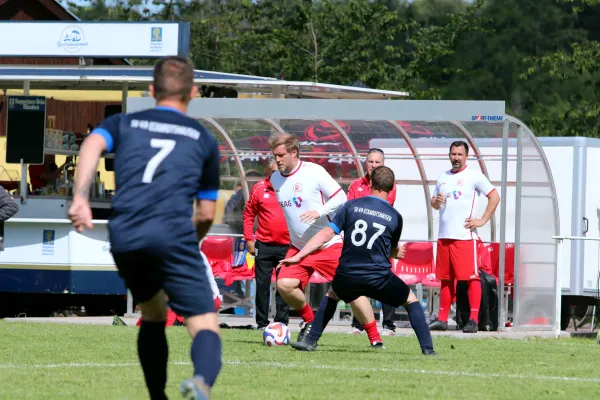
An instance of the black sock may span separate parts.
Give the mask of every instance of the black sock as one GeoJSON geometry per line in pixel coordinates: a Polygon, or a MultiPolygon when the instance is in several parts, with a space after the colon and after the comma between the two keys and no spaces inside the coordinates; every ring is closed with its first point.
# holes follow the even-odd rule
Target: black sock
{"type": "Polygon", "coordinates": [[[422,350],[427,350],[425,349],[433,350],[433,346],[431,334],[428,325],[427,326],[425,315],[420,302],[416,302],[406,305],[405,307],[412,327],[415,332],[420,344],[422,350]]]}
{"type": "Polygon", "coordinates": [[[194,376],[205,383],[208,387],[212,387],[216,380],[222,365],[221,356],[221,340],[218,334],[212,331],[206,330],[200,330],[197,334],[193,341],[191,349],[191,356],[194,367],[194,376]]]}
{"type": "Polygon", "coordinates": [[[320,338],[324,330],[328,323],[333,317],[337,308],[337,301],[327,296],[324,296],[320,303],[320,305],[314,320],[313,321],[311,330],[308,336],[308,341],[313,342],[317,342],[320,338]]]}
{"type": "Polygon", "coordinates": [[[166,321],[158,322],[148,321],[142,320],[138,336],[138,353],[140,361],[149,393],[152,400],[158,399],[162,400],[167,398],[164,392],[167,380],[168,346],[165,329],[166,321]]]}

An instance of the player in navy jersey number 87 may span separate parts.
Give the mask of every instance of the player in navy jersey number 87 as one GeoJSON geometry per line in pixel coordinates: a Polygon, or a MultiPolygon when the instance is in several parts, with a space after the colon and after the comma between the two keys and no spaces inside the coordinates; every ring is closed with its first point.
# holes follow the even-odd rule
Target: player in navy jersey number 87
{"type": "MultiPolygon", "coordinates": [[[[311,239],[298,254],[280,262],[280,267],[297,263],[335,235],[344,232],[344,241],[341,258],[332,283],[332,289],[336,297],[350,304],[361,296],[372,298],[396,307],[404,306],[407,311],[410,322],[417,336],[423,355],[435,355],[431,336],[422,307],[416,297],[405,283],[391,272],[390,257],[397,258],[399,241],[402,229],[402,215],[387,202],[387,196],[396,183],[393,171],[387,167],[381,165],[371,172],[372,195],[349,201],[342,206],[329,226],[324,228],[311,239]]],[[[325,327],[329,321],[322,307],[320,307],[313,323],[313,327],[307,338],[292,345],[296,350],[314,351],[325,327]]],[[[365,326],[376,323],[372,309],[357,308],[357,319],[365,326]]],[[[378,343],[375,347],[383,347],[383,343],[378,343]]]]}
{"type": "Polygon", "coordinates": [[[112,254],[120,274],[143,312],[138,339],[138,353],[151,399],[166,399],[168,348],[165,332],[167,309],[164,299],[168,295],[170,307],[179,315],[183,316],[192,341],[191,355],[194,366],[194,377],[182,383],[181,392],[185,399],[207,399],[221,367],[221,344],[219,326],[205,264],[200,254],[199,243],[212,225],[219,186],[219,154],[217,140],[196,121],[186,116],[189,101],[197,95],[198,90],[194,83],[193,65],[184,57],[169,57],[159,60],[154,69],[154,81],[149,90],[158,103],[156,108],[135,113],[114,115],[104,120],[83,143],[77,169],[75,195],[68,215],[78,232],[92,228],[92,215],[88,199],[89,191],[101,153],[115,151],[116,194],[112,203],[112,214],[108,225],[112,254]],[[196,214],[192,209],[196,200],[196,214]]]}

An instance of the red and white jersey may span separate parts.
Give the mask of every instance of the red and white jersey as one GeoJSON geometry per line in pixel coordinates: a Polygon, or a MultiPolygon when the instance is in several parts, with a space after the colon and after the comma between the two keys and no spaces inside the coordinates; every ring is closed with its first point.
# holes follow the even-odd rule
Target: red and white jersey
{"type": "MultiPolygon", "coordinates": [[[[300,215],[308,211],[320,209],[330,198],[342,196],[340,204],[346,201],[346,195],[339,184],[328,174],[324,168],[314,163],[300,161],[297,167],[290,174],[283,174],[277,170],[271,175],[270,180],[280,205],[283,209],[290,235],[290,244],[298,249],[302,249],[313,236],[329,224],[331,219],[335,216],[334,212],[323,216],[308,224],[300,221],[300,215]]],[[[342,241],[341,236],[337,235],[322,247],[325,248],[342,241]]]]}
{"type": "Polygon", "coordinates": [[[446,202],[442,204],[439,210],[440,219],[439,228],[439,239],[445,239],[466,240],[477,239],[477,234],[476,230],[472,231],[464,227],[466,218],[478,218],[481,216],[473,216],[473,210],[475,209],[480,194],[487,196],[496,189],[481,172],[469,169],[465,166],[463,169],[457,172],[447,171],[439,177],[432,196],[435,197],[440,193],[446,197],[446,202]]]}

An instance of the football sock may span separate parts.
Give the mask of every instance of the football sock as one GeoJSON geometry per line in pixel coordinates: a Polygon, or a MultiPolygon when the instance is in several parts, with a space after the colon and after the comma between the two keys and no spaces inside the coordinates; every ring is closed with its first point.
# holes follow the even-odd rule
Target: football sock
{"type": "Polygon", "coordinates": [[[198,380],[205,383],[208,387],[212,387],[216,380],[222,366],[221,353],[221,340],[218,334],[209,330],[200,330],[197,334],[193,341],[191,349],[191,356],[194,367],[194,377],[198,380]]]}
{"type": "Polygon", "coordinates": [[[165,330],[165,321],[160,322],[148,321],[142,320],[138,335],[138,355],[143,371],[147,388],[151,399],[156,400],[168,399],[164,392],[167,379],[168,345],[165,330]]]}
{"type": "Polygon", "coordinates": [[[377,322],[378,321],[374,320],[372,322],[364,325],[364,328],[367,333],[369,340],[371,344],[377,341],[378,342],[382,342],[379,332],[377,328],[377,322]]]}
{"type": "Polygon", "coordinates": [[[338,301],[331,298],[327,296],[324,296],[320,303],[317,313],[314,318],[311,330],[308,336],[308,341],[313,342],[317,342],[320,338],[325,328],[329,322],[333,317],[337,308],[338,301]]]}
{"type": "Polygon", "coordinates": [[[481,300],[482,293],[481,288],[481,283],[479,279],[474,280],[470,280],[468,284],[468,296],[470,307],[470,317],[468,317],[476,322],[474,323],[478,323],[478,319],[481,300]]]}
{"type": "Polygon", "coordinates": [[[302,309],[298,310],[298,313],[305,323],[312,323],[315,317],[313,311],[307,302],[304,307],[302,309]]]}
{"type": "Polygon", "coordinates": [[[415,303],[408,304],[405,308],[408,314],[409,320],[413,329],[415,332],[422,350],[428,349],[433,350],[433,346],[431,334],[429,328],[427,324],[425,315],[422,307],[419,302],[413,302],[415,303]]]}
{"type": "Polygon", "coordinates": [[[443,322],[447,322],[452,302],[454,295],[455,287],[452,281],[443,280],[441,283],[440,298],[440,304],[439,311],[438,320],[443,322]]]}

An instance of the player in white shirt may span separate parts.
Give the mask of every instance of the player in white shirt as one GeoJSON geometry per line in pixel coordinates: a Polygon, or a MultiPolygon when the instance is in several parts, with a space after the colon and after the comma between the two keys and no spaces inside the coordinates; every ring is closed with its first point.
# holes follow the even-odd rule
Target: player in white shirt
{"type": "MultiPolygon", "coordinates": [[[[335,215],[335,210],[347,201],[347,197],[339,184],[319,165],[299,160],[299,143],[295,135],[281,134],[270,139],[269,144],[279,170],[271,175],[270,179],[280,205],[283,209],[290,235],[290,247],[285,257],[290,258],[299,252],[309,240],[327,226],[335,215]]],[[[303,259],[301,263],[281,268],[277,280],[277,289],[284,300],[299,313],[303,320],[303,326],[297,340],[301,341],[309,334],[314,318],[314,314],[305,297],[304,288],[315,271],[328,280],[332,281],[342,252],[342,238],[336,234],[332,239],[325,243],[322,248],[303,259]]],[[[327,308],[326,314],[333,316],[337,305],[337,297],[331,289],[320,305],[327,308]]],[[[363,297],[350,304],[355,309],[372,309],[367,299],[363,297]]]]}
{"type": "Polygon", "coordinates": [[[446,330],[449,311],[455,292],[455,281],[468,281],[468,295],[470,307],[470,318],[462,331],[466,333],[477,333],[478,319],[481,296],[481,286],[477,261],[477,228],[484,226],[490,219],[494,213],[500,200],[498,192],[485,176],[480,172],[467,168],[466,164],[469,148],[465,141],[456,141],[451,144],[449,153],[452,169],[442,174],[438,179],[431,202],[433,208],[440,211],[439,234],[437,246],[436,276],[441,282],[439,316],[430,325],[430,330],[446,330]],[[481,193],[489,199],[486,209],[481,218],[476,218],[472,215],[481,193]]]}

